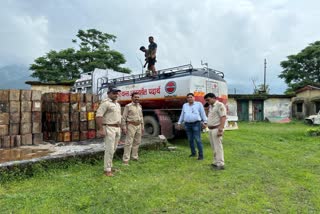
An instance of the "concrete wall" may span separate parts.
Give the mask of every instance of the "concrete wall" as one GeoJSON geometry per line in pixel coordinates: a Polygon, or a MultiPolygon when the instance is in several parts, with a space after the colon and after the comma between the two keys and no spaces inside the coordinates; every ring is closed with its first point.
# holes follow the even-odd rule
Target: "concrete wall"
{"type": "Polygon", "coordinates": [[[237,116],[237,101],[233,98],[228,98],[227,108],[228,110],[228,115],[233,116],[237,116]]]}
{"type": "Polygon", "coordinates": [[[289,98],[270,98],[264,101],[264,118],[273,118],[277,117],[286,118],[290,118],[291,116],[291,99],[289,98]]]}

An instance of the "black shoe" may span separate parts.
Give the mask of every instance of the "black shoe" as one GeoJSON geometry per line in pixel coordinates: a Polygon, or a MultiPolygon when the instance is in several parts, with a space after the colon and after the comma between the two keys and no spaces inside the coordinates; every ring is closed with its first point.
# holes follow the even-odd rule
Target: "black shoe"
{"type": "Polygon", "coordinates": [[[205,159],[201,156],[199,156],[197,160],[202,160],[205,159]]]}
{"type": "Polygon", "coordinates": [[[194,154],[190,154],[189,157],[196,157],[196,155],[194,154]]]}
{"type": "Polygon", "coordinates": [[[213,168],[216,168],[218,166],[215,164],[211,164],[209,165],[213,168]]]}
{"type": "Polygon", "coordinates": [[[226,168],[223,166],[217,166],[213,169],[218,170],[224,170],[226,168]]]}

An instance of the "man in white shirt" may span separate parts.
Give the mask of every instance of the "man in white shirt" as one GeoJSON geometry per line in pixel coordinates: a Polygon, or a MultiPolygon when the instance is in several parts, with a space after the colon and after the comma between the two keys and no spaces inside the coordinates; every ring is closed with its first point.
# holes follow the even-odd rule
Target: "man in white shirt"
{"type": "Polygon", "coordinates": [[[198,102],[194,100],[194,94],[192,93],[188,93],[187,96],[187,103],[184,104],[181,113],[178,123],[178,128],[181,129],[181,125],[184,121],[184,124],[188,139],[190,148],[192,153],[188,156],[191,157],[195,157],[196,155],[196,150],[194,145],[194,141],[196,141],[198,152],[198,160],[203,160],[204,156],[203,155],[203,147],[201,139],[201,127],[205,129],[207,122],[207,118],[202,103],[198,102]]]}

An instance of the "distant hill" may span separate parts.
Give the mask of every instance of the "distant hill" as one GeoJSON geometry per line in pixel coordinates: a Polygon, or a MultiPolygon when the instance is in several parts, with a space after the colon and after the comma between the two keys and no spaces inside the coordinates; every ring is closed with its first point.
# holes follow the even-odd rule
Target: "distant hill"
{"type": "Polygon", "coordinates": [[[25,84],[25,81],[35,80],[37,80],[31,77],[30,78],[31,73],[28,69],[28,67],[27,66],[19,65],[7,65],[9,66],[0,67],[0,89],[31,89],[30,85],[25,84]]]}

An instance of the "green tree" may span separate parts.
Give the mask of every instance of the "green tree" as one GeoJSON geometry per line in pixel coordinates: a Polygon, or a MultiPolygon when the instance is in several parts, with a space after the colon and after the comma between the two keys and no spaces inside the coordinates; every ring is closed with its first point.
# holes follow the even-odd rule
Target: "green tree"
{"type": "Polygon", "coordinates": [[[116,36],[101,32],[95,29],[90,29],[88,30],[79,30],[77,36],[78,40],[74,39],[71,41],[79,46],[78,50],[71,48],[59,51],[52,50],[44,56],[35,59],[34,63],[30,65],[30,70],[34,71],[31,76],[45,82],[58,82],[74,80],[80,77],[80,73],[93,71],[95,68],[106,69],[112,69],[119,72],[130,73],[130,69],[121,67],[126,61],[124,57],[120,52],[110,49],[109,42],[116,42],[116,36]]]}
{"type": "Polygon", "coordinates": [[[313,85],[320,86],[320,41],[315,41],[317,42],[312,43],[302,50],[302,51],[295,55],[291,55],[287,57],[287,60],[281,62],[280,64],[283,69],[279,77],[283,79],[288,86],[286,93],[292,93],[296,90],[306,85],[313,85]]]}

